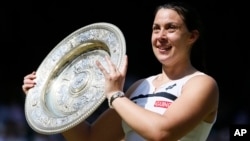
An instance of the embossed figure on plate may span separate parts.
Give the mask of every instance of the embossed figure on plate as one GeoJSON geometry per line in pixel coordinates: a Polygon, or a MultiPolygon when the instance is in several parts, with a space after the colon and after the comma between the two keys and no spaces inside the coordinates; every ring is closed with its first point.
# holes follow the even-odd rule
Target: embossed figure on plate
{"type": "Polygon", "coordinates": [[[112,24],[108,23],[94,23],[79,29],[72,33],[63,40],[54,48],[52,50],[42,62],[37,70],[36,86],[30,90],[28,95],[26,96],[25,105],[25,116],[30,127],[41,134],[54,134],[62,132],[77,125],[91,115],[101,104],[105,100],[104,91],[104,78],[102,74],[95,64],[95,60],[99,60],[106,68],[105,56],[109,55],[111,59],[118,68],[123,64],[122,59],[125,54],[126,50],[125,40],[123,35],[119,28],[112,24]]]}

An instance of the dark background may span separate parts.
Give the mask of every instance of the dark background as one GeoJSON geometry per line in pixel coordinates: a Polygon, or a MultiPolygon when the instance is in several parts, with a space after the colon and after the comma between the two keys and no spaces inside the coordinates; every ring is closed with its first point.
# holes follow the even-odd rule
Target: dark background
{"type": "MultiPolygon", "coordinates": [[[[119,27],[125,36],[127,49],[127,53],[129,58],[128,79],[128,84],[138,78],[145,77],[161,72],[161,66],[156,60],[151,50],[151,42],[150,44],[152,22],[154,17],[153,12],[156,5],[166,2],[162,0],[152,0],[117,1],[113,2],[109,1],[56,1],[51,0],[50,2],[10,1],[5,2],[0,5],[0,14],[1,20],[0,24],[1,66],[1,86],[0,84],[1,94],[0,105],[8,109],[14,105],[20,108],[18,112],[23,111],[25,97],[21,89],[23,81],[23,77],[37,68],[49,52],[64,38],[74,31],[84,26],[97,22],[107,22],[112,23],[119,27]]],[[[225,134],[223,129],[230,127],[231,124],[237,123],[241,123],[245,124],[249,123],[249,108],[250,99],[248,98],[250,81],[249,68],[250,63],[249,40],[249,8],[246,2],[241,1],[221,2],[217,0],[205,0],[203,1],[193,0],[189,2],[197,7],[201,14],[205,29],[206,50],[208,74],[214,77],[217,81],[220,88],[220,102],[218,119],[214,127],[212,135],[219,136],[218,133],[225,134]]],[[[1,115],[7,118],[9,113],[5,111],[1,115]]],[[[26,122],[25,120],[20,122],[26,122]]]]}

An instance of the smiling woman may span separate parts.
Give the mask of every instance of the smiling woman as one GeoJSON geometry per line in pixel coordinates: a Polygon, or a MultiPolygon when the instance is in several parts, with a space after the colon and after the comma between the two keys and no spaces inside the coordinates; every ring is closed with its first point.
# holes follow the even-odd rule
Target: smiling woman
{"type": "MultiPolygon", "coordinates": [[[[200,20],[195,9],[184,3],[175,2],[171,2],[159,6],[156,9],[152,27],[151,42],[153,52],[156,58],[160,63],[162,67],[159,73],[144,78],[137,81],[128,88],[126,92],[123,92],[128,63],[128,56],[124,55],[122,59],[124,63],[120,66],[109,56],[104,57],[104,61],[96,60],[96,67],[104,77],[102,81],[105,81],[104,90],[104,94],[109,102],[110,107],[91,124],[86,121],[83,121],[72,128],[62,131],[62,135],[69,141],[85,140],[92,141],[103,140],[101,141],[119,140],[123,139],[127,141],[164,140],[174,141],[178,140],[183,141],[206,141],[217,117],[219,91],[216,80],[204,72],[194,67],[190,59],[191,50],[193,46],[201,37],[200,25],[196,23],[200,20]]],[[[32,97],[32,93],[27,93],[37,86],[34,80],[37,76],[36,72],[24,76],[23,86],[23,90],[28,97],[32,97]]]]}
{"type": "MultiPolygon", "coordinates": [[[[83,4],[73,0],[74,1],[6,1],[0,5],[0,14],[1,20],[0,25],[2,53],[7,55],[1,55],[1,74],[0,78],[1,82],[1,93],[5,95],[0,98],[0,113],[3,113],[0,119],[0,132],[7,130],[7,123],[16,124],[25,124],[26,122],[22,114],[23,106],[25,98],[20,88],[23,82],[23,76],[38,66],[51,49],[63,38],[76,29],[83,26],[96,22],[105,21],[113,23],[119,27],[125,35],[128,48],[127,53],[129,57],[129,67],[125,83],[126,91],[131,82],[130,77],[134,81],[139,78],[156,74],[161,70],[161,65],[155,58],[150,44],[152,21],[154,19],[153,10],[159,4],[166,2],[165,0],[129,1],[89,1],[83,4]],[[20,120],[15,119],[9,122],[13,117],[24,119],[20,120]],[[19,111],[14,107],[19,106],[19,111]],[[127,19],[134,19],[132,21],[127,19]]],[[[250,75],[248,66],[250,65],[250,57],[247,45],[249,44],[248,36],[245,36],[248,30],[248,21],[243,18],[249,16],[248,3],[244,1],[225,2],[216,0],[191,0],[190,2],[197,7],[201,16],[205,30],[199,32],[200,36],[193,46],[190,57],[193,66],[199,70],[202,70],[215,78],[219,84],[220,88],[220,101],[219,112],[211,134],[209,140],[228,141],[228,128],[231,123],[249,123],[249,110],[250,104],[248,96],[250,75]],[[200,51],[204,49],[206,65],[202,65],[202,54],[200,51]],[[204,37],[206,41],[204,45],[203,42],[204,37]]],[[[36,136],[36,132],[32,132],[26,124],[22,130],[15,126],[21,133],[17,138],[31,138],[36,136]]],[[[102,111],[108,106],[106,102],[100,107],[102,111]]],[[[38,136],[51,141],[48,136],[42,136],[38,136]]],[[[59,140],[53,137],[53,141],[59,140]]],[[[95,117],[99,116],[99,110],[98,115],[94,115],[95,117]]],[[[161,101],[156,102],[161,104],[161,101]]]]}

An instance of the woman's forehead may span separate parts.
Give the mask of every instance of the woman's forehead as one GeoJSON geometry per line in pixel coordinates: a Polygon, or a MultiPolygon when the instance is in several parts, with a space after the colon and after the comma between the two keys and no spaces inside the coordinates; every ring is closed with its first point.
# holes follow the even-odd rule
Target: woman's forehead
{"type": "Polygon", "coordinates": [[[174,10],[172,9],[165,9],[163,8],[159,10],[158,11],[155,16],[155,21],[165,21],[178,23],[182,23],[183,21],[182,17],[174,10]]]}

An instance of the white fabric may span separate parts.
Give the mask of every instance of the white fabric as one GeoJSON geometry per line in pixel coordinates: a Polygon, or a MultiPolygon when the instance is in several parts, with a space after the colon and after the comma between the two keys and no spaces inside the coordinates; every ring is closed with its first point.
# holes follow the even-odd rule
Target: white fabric
{"type": "MultiPolygon", "coordinates": [[[[203,75],[203,73],[195,73],[195,74],[188,76],[185,77],[178,80],[172,81],[163,85],[155,92],[154,91],[154,87],[152,83],[152,82],[157,76],[157,75],[149,77],[142,82],[132,94],[131,93],[130,99],[138,105],[145,108],[145,109],[161,114],[163,114],[171,103],[177,98],[181,95],[181,91],[184,84],[192,77],[196,75],[203,75]]],[[[198,126],[180,140],[181,141],[205,141],[207,138],[212,127],[214,123],[211,123],[201,122],[198,126]]],[[[124,132],[125,132],[125,140],[128,141],[145,141],[142,137],[135,132],[123,121],[122,123],[124,132]]]]}

